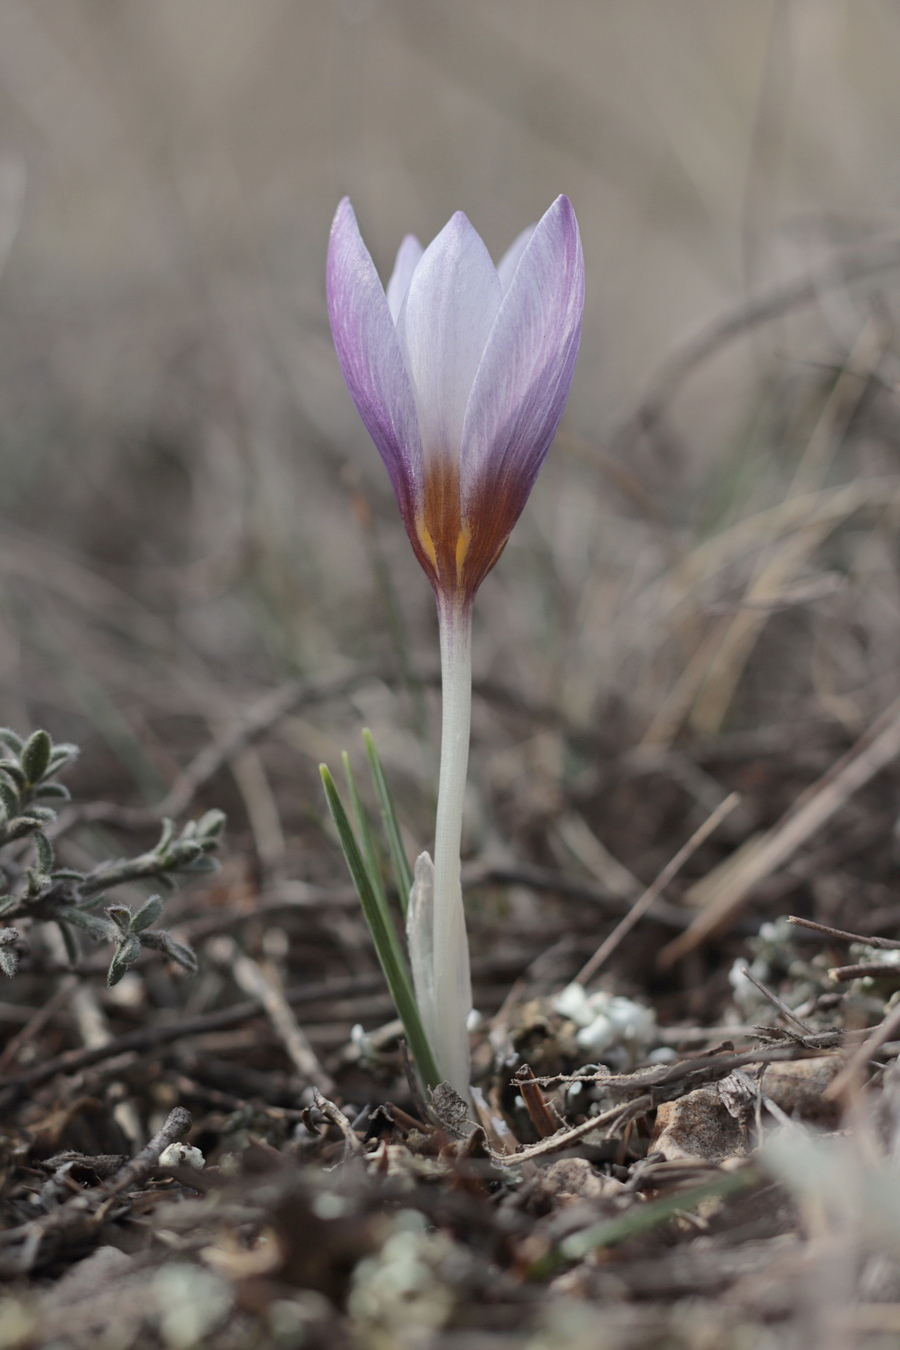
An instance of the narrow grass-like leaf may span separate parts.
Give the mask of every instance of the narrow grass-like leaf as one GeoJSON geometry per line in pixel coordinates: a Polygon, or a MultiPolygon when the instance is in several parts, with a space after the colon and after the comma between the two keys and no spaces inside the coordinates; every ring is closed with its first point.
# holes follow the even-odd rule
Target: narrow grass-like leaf
{"type": "Polygon", "coordinates": [[[344,752],[342,759],[349,788],[358,837],[362,844],[363,859],[374,896],[380,910],[385,931],[394,948],[396,961],[402,970],[407,971],[407,962],[391,913],[381,873],[374,838],[359,793],[348,755],[344,752]]]}
{"type": "Polygon", "coordinates": [[[592,1251],[615,1245],[661,1225],[683,1210],[689,1212],[708,1199],[721,1198],[744,1190],[760,1180],[760,1170],[751,1165],[734,1172],[722,1172],[711,1182],[680,1191],[640,1205],[634,1205],[623,1214],[602,1220],[563,1239],[556,1249],[537,1261],[528,1272],[531,1279],[545,1278],[562,1264],[581,1260],[592,1251]]]}
{"type": "Polygon", "coordinates": [[[371,882],[387,923],[391,923],[388,904],[375,841],[359,792],[348,754],[344,751],[342,759],[350,796],[357,836],[361,844],[364,857],[371,882]]]}
{"type": "Polygon", "coordinates": [[[363,732],[363,738],[375,790],[379,803],[389,846],[404,919],[407,912],[413,880],[413,875],[402,843],[402,839],[393,801],[371,731],[367,727],[363,732]]]}
{"type": "Polygon", "coordinates": [[[440,1082],[432,1051],[424,1031],[415,998],[410,974],[392,924],[386,923],[356,838],[331,774],[326,765],[321,764],[320,771],[330,811],[338,832],[340,843],[363,909],[389,989],[404,1027],[412,1055],[427,1086],[434,1087],[440,1082]]]}

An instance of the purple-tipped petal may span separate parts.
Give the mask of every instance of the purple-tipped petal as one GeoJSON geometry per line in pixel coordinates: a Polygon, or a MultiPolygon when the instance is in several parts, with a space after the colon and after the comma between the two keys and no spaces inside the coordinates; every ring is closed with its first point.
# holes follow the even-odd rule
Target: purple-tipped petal
{"type": "Polygon", "coordinates": [[[480,238],[459,212],[424,253],[412,235],[402,242],[387,294],[383,291],[347,200],[340,205],[333,228],[328,261],[329,311],[340,364],[353,399],[387,467],[413,547],[441,602],[468,604],[500,554],[523,507],[561,418],[577,357],[583,302],[583,262],[576,220],[568,199],[560,196],[536,227],[522,232],[495,270],[480,238]]]}
{"type": "Polygon", "coordinates": [[[522,230],[496,266],[501,285],[501,293],[505,296],[508,291],[519,261],[536,228],[533,224],[522,230]]]}
{"type": "Polygon", "coordinates": [[[340,203],[332,228],[327,263],[327,295],[330,320],[336,351],[345,382],[361,417],[387,468],[408,532],[412,534],[416,512],[421,510],[423,458],[414,396],[385,294],[370,256],[362,240],[349,198],[340,203]]]}
{"type": "Polygon", "coordinates": [[[427,461],[457,459],[465,415],[474,379],[502,300],[499,278],[483,242],[464,215],[459,211],[427,248],[413,274],[398,324],[398,336],[403,347],[415,394],[422,443],[427,461]]]}
{"type": "Polygon", "coordinates": [[[423,254],[422,245],[416,237],[410,234],[405,237],[398,252],[393,272],[386,288],[386,295],[392,319],[396,325],[402,306],[407,294],[413,273],[423,254]]]}
{"type": "MultiPolygon", "coordinates": [[[[475,377],[461,438],[460,481],[463,520],[477,537],[488,531],[501,548],[523,507],[561,419],[573,375],[580,337],[584,292],[583,257],[575,213],[568,199],[561,195],[544,215],[522,251],[475,377]]],[[[487,555],[486,541],[476,552],[487,555]]]]}

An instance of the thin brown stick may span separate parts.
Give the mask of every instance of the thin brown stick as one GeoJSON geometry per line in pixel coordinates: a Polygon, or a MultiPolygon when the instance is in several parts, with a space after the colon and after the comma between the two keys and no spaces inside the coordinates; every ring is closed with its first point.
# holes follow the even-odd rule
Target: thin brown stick
{"type": "Polygon", "coordinates": [[[875,236],[862,244],[838,251],[824,264],[782,285],[777,285],[748,300],[740,302],[700,325],[664,359],[637,406],[614,431],[609,442],[611,452],[621,454],[628,450],[637,438],[654,430],[666,407],[686,378],[723,347],[747,333],[795,309],[814,303],[821,293],[839,288],[854,279],[900,265],[900,239],[895,235],[875,236]]]}
{"type": "MultiPolygon", "coordinates": [[[[802,1041],[796,1039],[787,1044],[722,1053],[699,1053],[671,1064],[656,1065],[623,1074],[593,1074],[581,1073],[540,1076],[536,1081],[543,1086],[588,1082],[602,1084],[603,1093],[634,1097],[645,1092],[651,1092],[655,1103],[681,1096],[697,1087],[716,1082],[748,1064],[763,1064],[817,1057],[833,1053],[835,1032],[828,1031],[816,1033],[802,1041]]],[[[848,1042],[853,1038],[853,1033],[839,1033],[843,1041],[848,1042]]]]}
{"type": "Polygon", "coordinates": [[[513,1081],[517,1085],[531,1120],[540,1138],[547,1138],[557,1132],[564,1124],[550,1104],[544,1098],[542,1089],[535,1081],[535,1077],[529,1065],[523,1064],[514,1075],[513,1081]]]}
{"type": "Polygon", "coordinates": [[[64,976],[56,990],[43,1006],[39,1008],[20,1031],[11,1037],[0,1056],[0,1075],[15,1063],[21,1050],[36,1039],[44,1027],[64,1005],[71,996],[78,983],[78,978],[74,974],[64,976]]]}
{"type": "MultiPolygon", "coordinates": [[[[359,667],[345,674],[306,681],[291,681],[262,695],[218,737],[202,750],[179,775],[164,798],[153,807],[122,807],[112,803],[98,802],[67,808],[47,831],[55,838],[80,823],[108,823],[124,829],[144,829],[166,818],[176,818],[184,813],[204,786],[239,752],[274,726],[285,717],[299,709],[345,695],[372,679],[393,681],[401,678],[395,669],[378,664],[359,667]]],[[[556,724],[562,720],[558,711],[550,706],[533,704],[497,683],[486,680],[475,680],[472,691],[487,701],[504,705],[534,720],[556,724]]],[[[430,670],[416,674],[417,683],[428,686],[440,684],[440,671],[430,670]]]]}
{"type": "Polygon", "coordinates": [[[778,824],[762,836],[739,868],[724,877],[703,911],[696,917],[687,930],[664,948],[657,959],[659,967],[666,969],[726,926],[760,883],[780,867],[818,830],[836,813],[849,797],[867,783],[900,753],[900,699],[896,699],[847,753],[797,800],[778,824]]]}
{"type": "Polygon", "coordinates": [[[833,967],[828,970],[829,978],[837,982],[848,981],[859,978],[878,978],[884,976],[891,976],[900,981],[900,966],[873,962],[839,967],[833,967]]]}
{"type": "Polygon", "coordinates": [[[236,944],[230,938],[218,938],[215,943],[217,950],[216,958],[229,967],[235,981],[243,991],[261,1004],[272,1026],[301,1077],[327,1093],[333,1091],[333,1081],[323,1067],[307,1037],[298,1023],[281,987],[273,973],[267,971],[257,962],[239,950],[236,944]]]}
{"type": "Polygon", "coordinates": [[[278,805],[259,752],[253,745],[246,745],[230,757],[229,764],[232,775],[241,794],[253,836],[256,854],[264,876],[276,874],[284,862],[287,847],[278,805]]]}
{"type": "Polygon", "coordinates": [[[816,1029],[801,1018],[771,990],[754,976],[746,964],[741,967],[741,974],[781,1013],[783,1017],[797,1025],[806,1036],[815,1034],[816,1029]]]}
{"type": "Polygon", "coordinates": [[[653,1099],[648,1093],[628,1102],[622,1103],[569,1129],[563,1129],[533,1145],[523,1147],[514,1153],[491,1153],[493,1161],[503,1167],[518,1166],[539,1157],[543,1157],[568,1148],[586,1136],[598,1130],[610,1131],[633,1120],[653,1107],[653,1099]]]}
{"type": "MultiPolygon", "coordinates": [[[[462,883],[464,889],[485,885],[518,885],[538,891],[555,892],[561,895],[592,902],[608,912],[615,914],[627,913],[631,908],[631,902],[607,888],[602,883],[572,876],[543,866],[526,863],[519,863],[509,866],[498,864],[471,864],[463,868],[462,883]]],[[[681,907],[656,899],[650,906],[650,916],[661,925],[681,931],[688,927],[693,916],[681,907]]]]}
{"type": "Polygon", "coordinates": [[[740,793],[733,792],[722,802],[686,842],[659,874],[655,880],[631,907],[575,978],[577,983],[586,984],[609,957],[626,935],[651,908],[664,889],[689,859],[739,803],[741,799],[740,793]]]}
{"type": "Polygon", "coordinates": [[[191,1114],[185,1107],[177,1106],[170,1112],[162,1128],[135,1157],[131,1160],[108,1182],[101,1189],[109,1196],[116,1195],[141,1183],[149,1177],[157,1166],[160,1156],[170,1144],[183,1140],[189,1132],[192,1122],[191,1114]]]}
{"type": "Polygon", "coordinates": [[[844,1094],[856,1081],[863,1068],[879,1048],[891,1040],[900,1028],[900,1004],[897,1004],[891,1011],[854,1052],[840,1072],[825,1090],[823,1096],[824,1100],[832,1100],[844,1094]]]}
{"type": "Polygon", "coordinates": [[[900,950],[900,940],[896,940],[877,936],[866,936],[842,930],[807,919],[795,916],[788,916],[788,923],[805,928],[829,937],[844,941],[863,944],[873,948],[895,950],[900,950]]]}
{"type": "Polygon", "coordinates": [[[4,1275],[24,1275],[53,1256],[60,1245],[78,1244],[89,1233],[94,1232],[115,1197],[147,1180],[156,1168],[160,1156],[167,1146],[184,1138],[191,1127],[191,1113],[179,1105],[170,1112],[163,1127],[137,1155],[101,1185],[78,1193],[60,1207],[27,1222],[0,1233],[0,1272],[4,1275]]]}
{"type": "Polygon", "coordinates": [[[363,1155],[365,1151],[362,1143],[345,1114],[331,1101],[322,1094],[318,1089],[314,1089],[313,1094],[315,1105],[328,1121],[337,1126],[344,1138],[348,1155],[357,1157],[363,1155]]]}
{"type": "MultiPolygon", "coordinates": [[[[165,1045],[180,1039],[230,1028],[259,1015],[262,1010],[260,1002],[255,999],[235,1004],[227,1008],[126,1033],[111,1040],[104,1046],[73,1049],[13,1075],[0,1078],[1,1104],[5,1103],[5,1090],[15,1091],[47,1080],[57,1073],[73,1073],[129,1051],[140,1051],[165,1045]]],[[[382,988],[383,978],[380,972],[365,975],[319,982],[286,992],[285,997],[290,1004],[313,1002],[326,997],[336,997],[348,992],[360,992],[382,988]]]]}

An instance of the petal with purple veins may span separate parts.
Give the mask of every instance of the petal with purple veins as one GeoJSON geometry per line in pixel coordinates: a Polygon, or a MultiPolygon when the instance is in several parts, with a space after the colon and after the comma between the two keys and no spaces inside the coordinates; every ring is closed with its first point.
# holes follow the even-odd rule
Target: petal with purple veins
{"type": "Polygon", "coordinates": [[[576,218],[569,200],[561,195],[546,212],[523,249],[478,368],[467,410],[461,442],[460,479],[464,519],[475,532],[492,531],[501,547],[521,511],[557,429],[569,391],[579,345],[584,293],[583,258],[576,218]]]}
{"type": "Polygon", "coordinates": [[[398,252],[394,268],[386,289],[386,293],[388,304],[394,324],[396,325],[402,306],[407,294],[413,273],[423,254],[422,245],[416,237],[410,234],[405,237],[398,252]]]}
{"type": "Polygon", "coordinates": [[[408,531],[414,530],[414,516],[422,501],[423,456],[414,396],[385,294],[370,256],[362,240],[350,202],[344,198],[339,207],[332,227],[327,266],[327,293],[329,314],[336,351],[343,376],[357,409],[386,466],[408,531]]]}
{"type": "Polygon", "coordinates": [[[474,378],[501,303],[500,280],[484,244],[465,216],[459,211],[426,249],[411,278],[405,304],[399,316],[398,331],[415,393],[421,436],[426,458],[456,460],[460,447],[463,424],[474,378]]]}
{"type": "Polygon", "coordinates": [[[508,291],[519,261],[526,246],[534,233],[535,226],[531,225],[522,230],[496,266],[501,284],[502,293],[504,297],[508,291]]]}

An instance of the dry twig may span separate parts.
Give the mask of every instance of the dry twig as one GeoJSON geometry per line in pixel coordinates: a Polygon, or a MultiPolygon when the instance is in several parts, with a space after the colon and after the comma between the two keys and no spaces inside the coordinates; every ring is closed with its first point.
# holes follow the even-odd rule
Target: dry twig
{"type": "Polygon", "coordinates": [[[610,439],[612,453],[624,454],[639,437],[653,431],[682,383],[711,356],[739,337],[795,309],[814,303],[822,293],[845,286],[849,281],[900,265],[900,239],[896,235],[875,236],[865,242],[836,252],[826,263],[786,283],[774,286],[760,295],[738,303],[697,327],[693,334],[682,340],[659,367],[638,405],[614,431],[610,439]]]}
{"type": "Polygon", "coordinates": [[[685,932],[666,946],[659,955],[657,964],[666,969],[726,926],[759,884],[786,861],[843,806],[850,796],[866,784],[900,753],[900,702],[894,701],[848,752],[795,802],[779,823],[759,839],[738,868],[726,876],[711,895],[706,907],[685,932]]]}
{"type": "Polygon", "coordinates": [[[318,1089],[314,1089],[313,1097],[316,1106],[323,1116],[339,1129],[345,1141],[348,1155],[357,1157],[362,1156],[365,1150],[361,1141],[344,1113],[331,1101],[322,1094],[318,1089]]]}
{"type": "Polygon", "coordinates": [[[230,938],[215,939],[216,957],[229,967],[236,982],[243,991],[261,1004],[275,1031],[301,1076],[325,1092],[333,1091],[333,1081],[321,1064],[307,1037],[298,1023],[284,994],[273,973],[268,972],[258,963],[241,951],[230,938]]]}
{"type": "Polygon", "coordinates": [[[176,1107],[170,1113],[163,1127],[134,1158],[101,1185],[78,1193],[57,1208],[27,1223],[10,1229],[0,1235],[0,1273],[8,1275],[25,1274],[52,1258],[60,1247],[79,1242],[101,1222],[115,1198],[145,1182],[156,1168],[160,1156],[168,1145],[184,1139],[191,1126],[191,1115],[184,1107],[176,1107]]]}
{"type": "Polygon", "coordinates": [[[741,973],[786,1019],[795,1023],[804,1035],[815,1035],[816,1029],[797,1015],[792,1009],[771,990],[757,979],[746,964],[741,967],[741,973]]]}
{"type": "Polygon", "coordinates": [[[891,939],[878,936],[867,936],[853,933],[804,918],[793,916],[788,916],[788,923],[843,941],[862,944],[877,949],[900,950],[900,940],[891,939]]]}
{"type": "Polygon", "coordinates": [[[739,793],[733,792],[718,806],[708,818],[693,834],[662,870],[654,881],[634,904],[585,965],[576,977],[577,982],[584,984],[595,974],[641,917],[648,912],[666,887],[690,858],[741,800],[739,793]]]}
{"type": "Polygon", "coordinates": [[[594,1132],[601,1129],[608,1137],[618,1128],[625,1125],[652,1108],[654,1104],[652,1096],[645,1093],[632,1101],[618,1105],[573,1127],[560,1130],[535,1144],[523,1147],[513,1153],[491,1153],[492,1160],[501,1167],[518,1166],[531,1161],[569,1148],[594,1132]]]}
{"type": "Polygon", "coordinates": [[[900,1003],[892,1009],[888,1015],[866,1038],[856,1049],[840,1072],[823,1093],[825,1100],[835,1100],[846,1092],[856,1081],[867,1063],[882,1046],[891,1041],[900,1029],[900,1003]]]}
{"type": "MultiPolygon", "coordinates": [[[[114,1038],[102,1046],[73,1049],[15,1074],[0,1078],[0,1105],[5,1105],[22,1089],[48,1080],[58,1073],[73,1073],[130,1051],[141,1051],[171,1043],[177,1040],[233,1027],[260,1014],[262,1003],[255,999],[193,1017],[141,1028],[114,1038]]],[[[374,973],[313,983],[285,993],[286,1000],[291,1004],[310,1002],[347,993],[377,989],[383,985],[383,975],[374,973]]]]}

